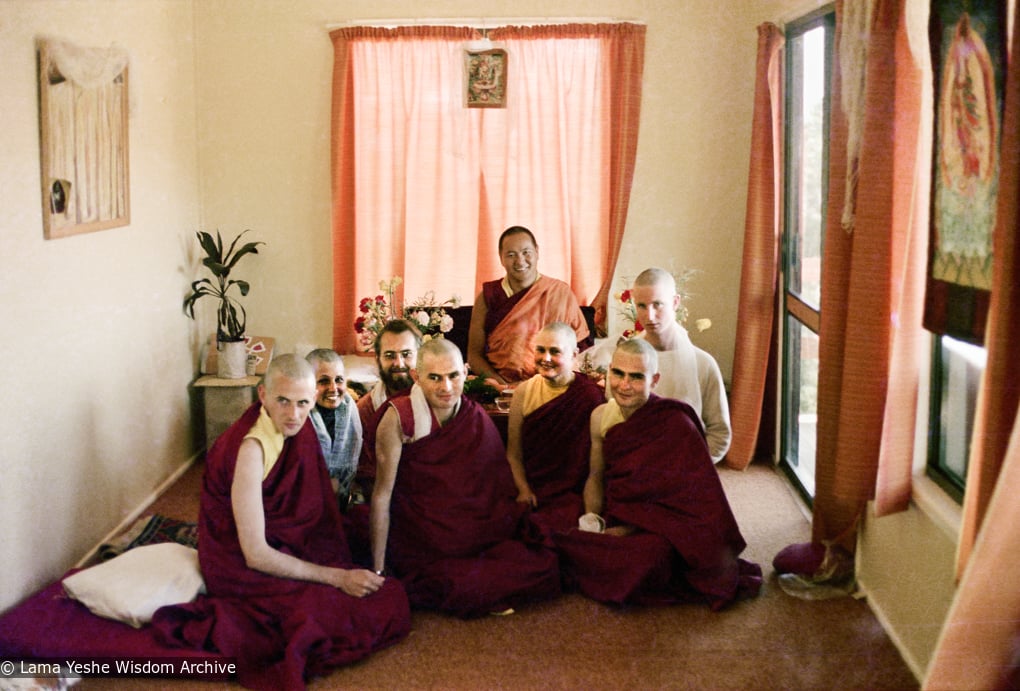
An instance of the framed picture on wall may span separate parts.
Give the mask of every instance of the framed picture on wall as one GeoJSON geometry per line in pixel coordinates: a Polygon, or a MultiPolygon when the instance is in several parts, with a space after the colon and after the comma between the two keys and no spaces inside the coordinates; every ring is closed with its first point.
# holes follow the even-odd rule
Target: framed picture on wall
{"type": "Polygon", "coordinates": [[[128,61],[126,52],[117,48],[84,48],[62,41],[42,40],[38,42],[42,205],[45,238],[52,239],[130,224],[130,201],[128,135],[128,61]]]}
{"type": "Polygon", "coordinates": [[[502,108],[506,107],[507,53],[502,49],[495,48],[483,50],[465,50],[465,103],[468,108],[502,108]]]}
{"type": "Polygon", "coordinates": [[[935,333],[982,345],[992,277],[992,237],[995,224],[999,174],[999,159],[1006,65],[1005,38],[1005,4],[994,0],[932,0],[929,28],[934,80],[934,132],[929,257],[923,326],[935,333]]]}

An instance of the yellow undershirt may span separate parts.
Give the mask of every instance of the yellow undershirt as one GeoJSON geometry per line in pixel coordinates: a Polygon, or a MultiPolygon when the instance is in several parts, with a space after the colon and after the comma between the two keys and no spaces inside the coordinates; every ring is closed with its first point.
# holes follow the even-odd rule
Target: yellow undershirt
{"type": "Polygon", "coordinates": [[[523,395],[523,413],[525,417],[535,410],[549,402],[565,392],[569,387],[569,383],[562,386],[554,386],[544,377],[540,374],[536,374],[517,388],[523,395]]]}
{"type": "Polygon", "coordinates": [[[265,407],[262,406],[258,419],[246,435],[245,439],[254,439],[260,443],[263,451],[263,481],[268,475],[281,455],[285,439],[284,435],[277,429],[275,424],[270,417],[265,407]]]}
{"type": "Polygon", "coordinates": [[[611,400],[607,402],[601,418],[600,433],[603,439],[606,433],[614,426],[625,421],[622,411],[615,400],[611,400]]]}

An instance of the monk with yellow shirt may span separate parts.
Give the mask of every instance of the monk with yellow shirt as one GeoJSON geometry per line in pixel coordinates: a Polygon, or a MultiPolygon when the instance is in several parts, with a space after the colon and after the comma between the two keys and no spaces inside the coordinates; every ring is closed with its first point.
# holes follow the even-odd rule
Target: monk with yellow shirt
{"type": "Polygon", "coordinates": [[[517,501],[532,506],[532,520],[550,531],[567,530],[576,524],[577,518],[583,511],[582,491],[588,475],[590,442],[589,421],[591,412],[605,400],[604,391],[589,378],[574,371],[578,351],[574,329],[564,322],[552,322],[544,327],[535,337],[534,365],[538,373],[515,388],[508,421],[507,456],[518,492],[517,501]]]}
{"type": "Polygon", "coordinates": [[[254,688],[303,688],[305,678],[362,658],[375,650],[403,639],[409,631],[409,604],[400,582],[352,565],[321,447],[308,417],[316,395],[314,372],[308,363],[290,354],[274,358],[259,389],[259,400],[219,437],[208,453],[199,514],[199,561],[208,594],[189,604],[159,609],[153,619],[163,638],[184,646],[209,650],[237,660],[239,682],[254,688]]]}

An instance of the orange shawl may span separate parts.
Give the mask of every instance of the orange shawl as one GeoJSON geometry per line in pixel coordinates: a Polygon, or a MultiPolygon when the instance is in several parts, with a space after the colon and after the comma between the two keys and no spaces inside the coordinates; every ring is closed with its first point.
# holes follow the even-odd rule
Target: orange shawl
{"type": "Polygon", "coordinates": [[[589,332],[576,298],[568,284],[560,280],[541,275],[536,282],[530,286],[506,316],[486,335],[487,360],[506,381],[521,381],[535,374],[534,357],[534,336],[547,324],[553,321],[562,321],[571,325],[577,334],[578,342],[588,337],[589,332]]]}

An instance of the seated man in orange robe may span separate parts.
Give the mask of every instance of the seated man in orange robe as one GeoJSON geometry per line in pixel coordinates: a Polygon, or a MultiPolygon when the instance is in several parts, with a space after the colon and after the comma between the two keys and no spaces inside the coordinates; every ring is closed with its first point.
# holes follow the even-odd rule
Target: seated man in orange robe
{"type": "Polygon", "coordinates": [[[436,339],[426,342],[419,351],[411,395],[389,399],[376,431],[377,474],[370,510],[371,539],[374,570],[381,572],[388,568],[403,581],[412,606],[435,609],[466,617],[501,612],[526,602],[555,596],[561,591],[557,555],[550,545],[543,544],[527,519],[525,506],[514,501],[514,488],[501,437],[485,410],[462,394],[466,371],[459,349],[451,341],[436,339]]]}
{"type": "Polygon", "coordinates": [[[688,404],[651,393],[658,379],[656,350],[641,338],[621,342],[613,355],[607,379],[613,399],[595,409],[591,417],[591,470],[584,491],[585,514],[579,521],[579,529],[555,536],[563,557],[565,577],[591,598],[608,603],[664,603],[686,601],[706,602],[715,611],[739,598],[757,594],[762,582],[760,566],[737,558],[746,546],[709,453],[699,418],[688,404]]]}
{"type": "Polygon", "coordinates": [[[152,622],[165,642],[208,650],[237,659],[239,682],[254,689],[304,688],[306,678],[355,661],[404,638],[411,628],[408,601],[400,582],[352,566],[340,522],[340,514],[317,436],[308,416],[317,395],[313,368],[304,360],[289,354],[272,359],[256,402],[219,437],[207,455],[199,518],[199,563],[208,594],[191,603],[159,609],[152,622]]]}
{"type": "Polygon", "coordinates": [[[606,399],[604,392],[592,379],[573,371],[578,350],[574,330],[564,322],[551,322],[536,335],[534,361],[538,373],[515,388],[510,410],[508,424],[507,456],[518,492],[517,501],[533,507],[532,520],[548,531],[566,531],[575,525],[583,507],[582,490],[588,475],[590,442],[589,423],[591,412],[606,399]]]}
{"type": "Polygon", "coordinates": [[[502,385],[519,382],[535,374],[533,359],[535,334],[546,324],[553,321],[566,321],[575,331],[582,348],[591,345],[590,334],[576,298],[568,285],[562,281],[539,274],[537,268],[539,254],[534,235],[523,226],[512,226],[503,232],[499,241],[500,260],[506,271],[505,278],[484,283],[472,307],[468,346],[468,364],[475,375],[502,385]]]}

